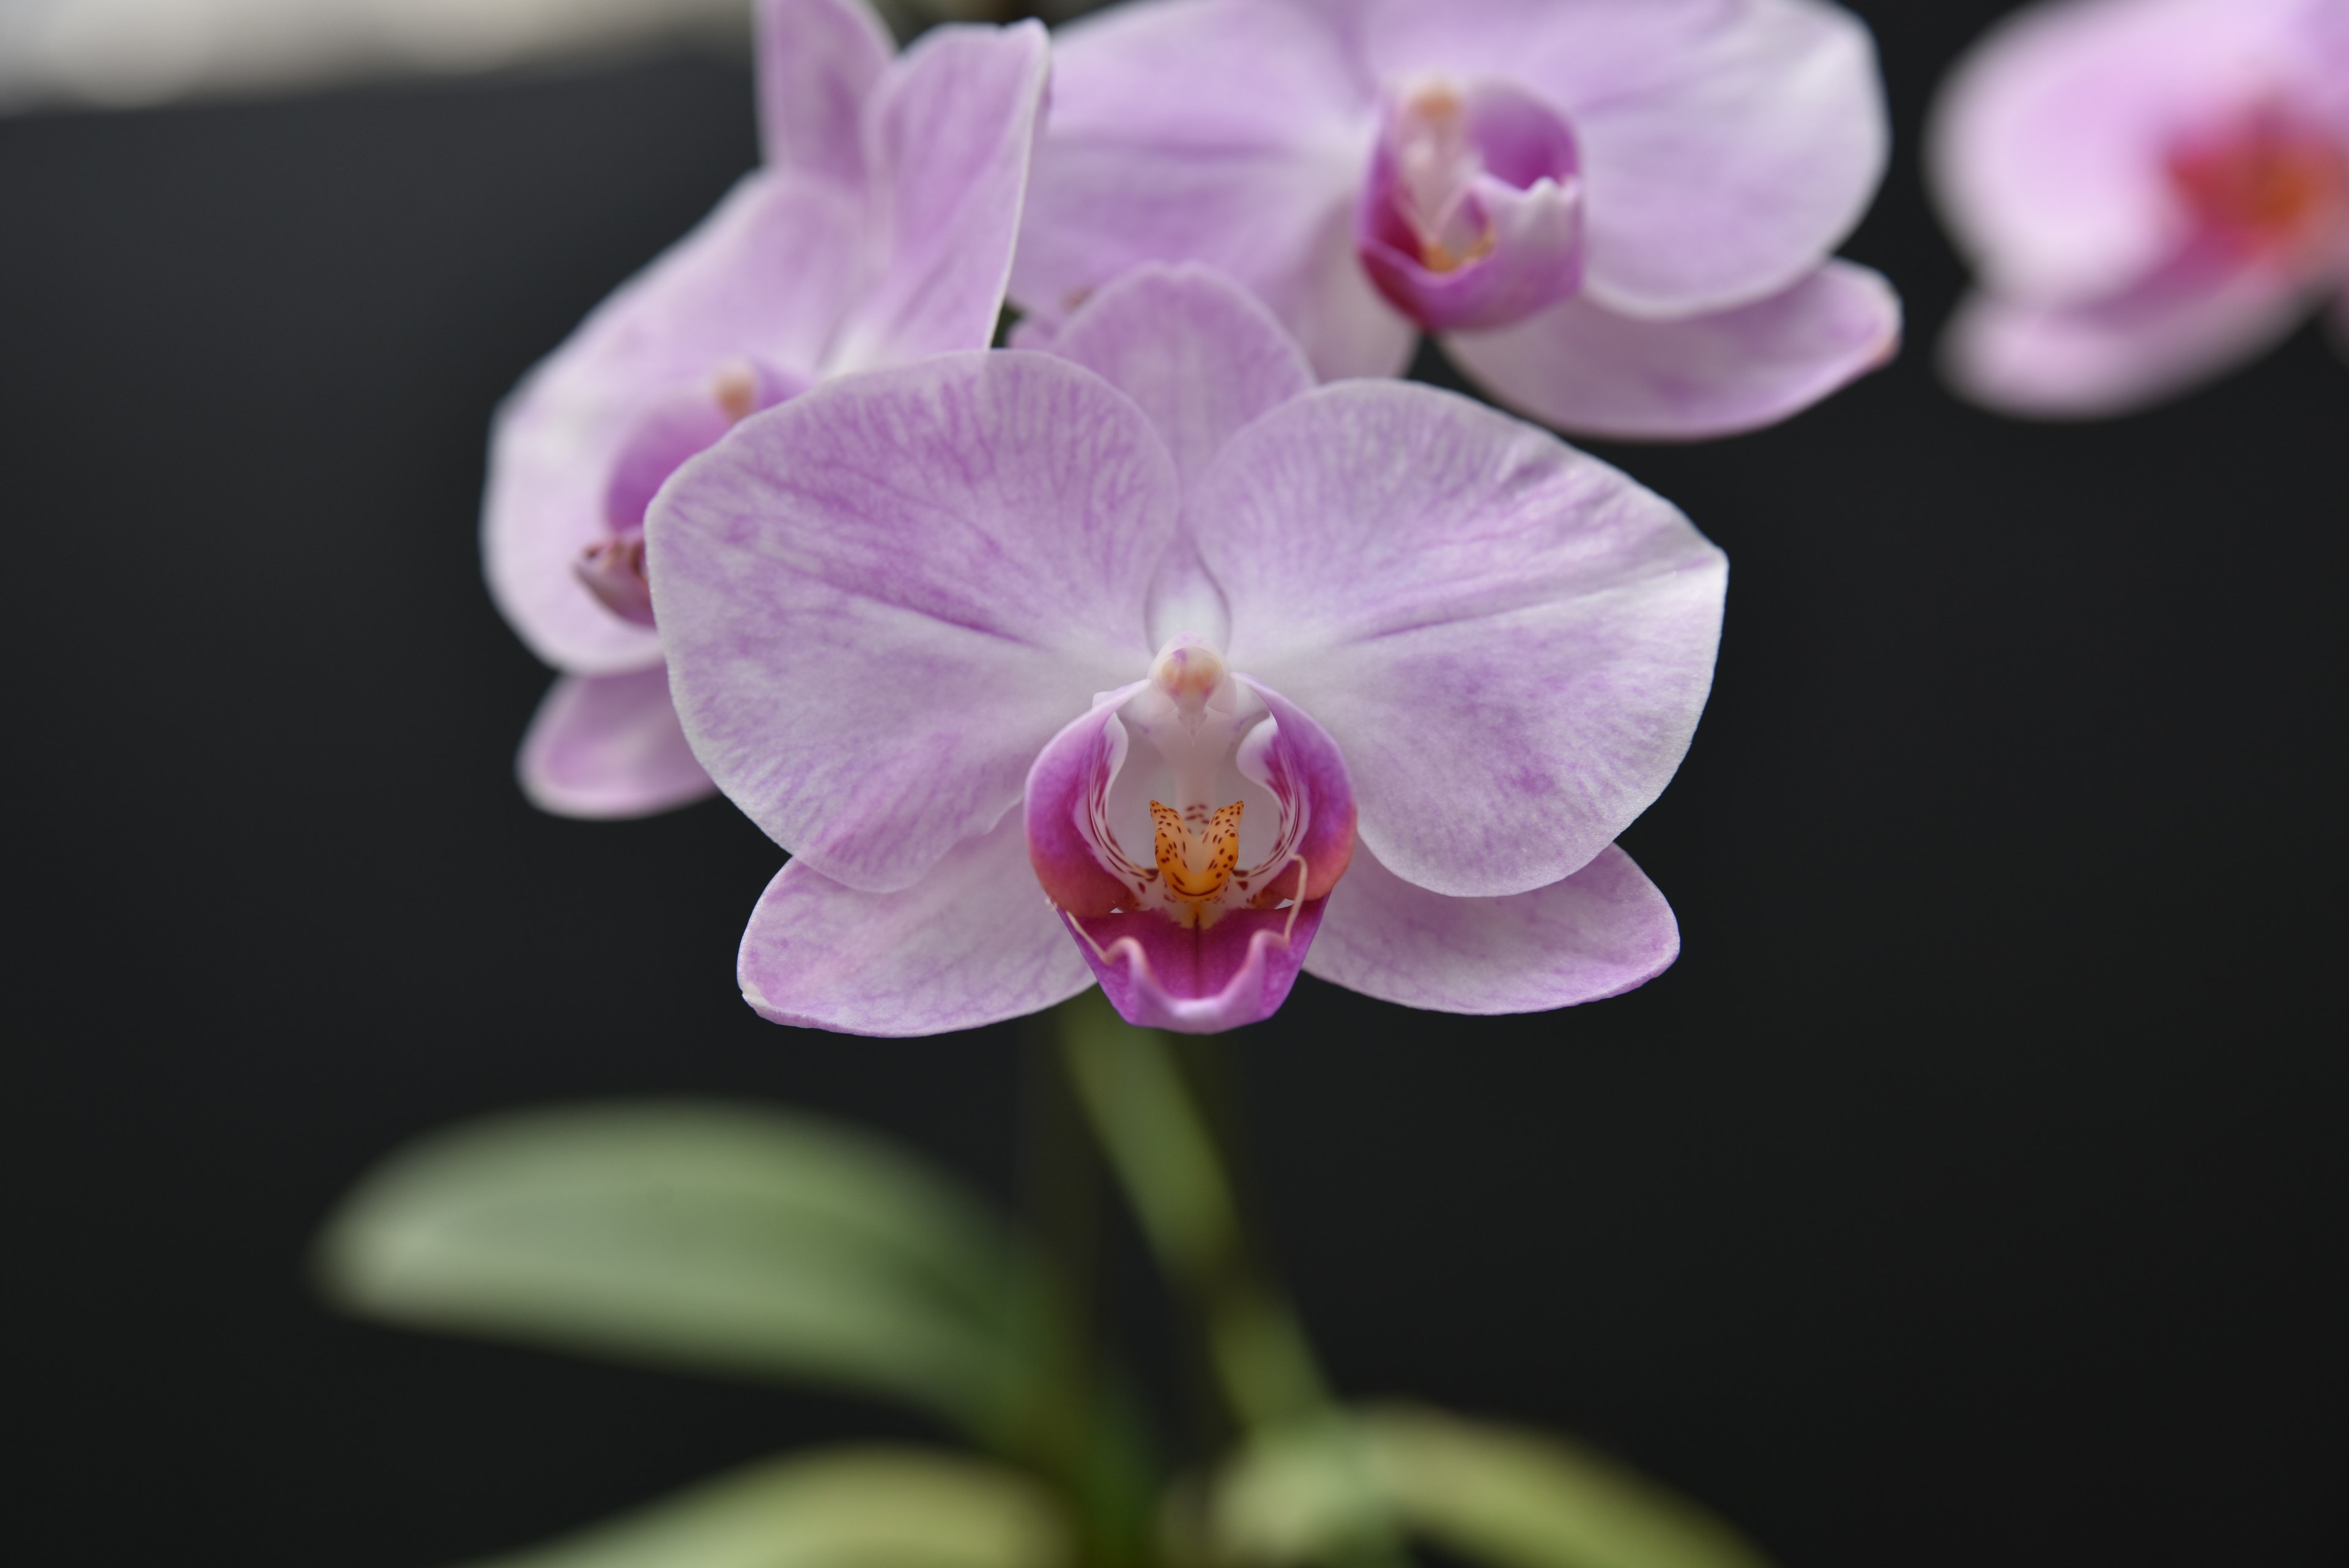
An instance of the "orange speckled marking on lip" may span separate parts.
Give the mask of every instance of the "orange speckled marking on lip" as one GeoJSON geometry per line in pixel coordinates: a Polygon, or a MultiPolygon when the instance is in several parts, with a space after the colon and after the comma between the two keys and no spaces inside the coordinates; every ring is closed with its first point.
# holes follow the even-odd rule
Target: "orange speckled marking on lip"
{"type": "Polygon", "coordinates": [[[1236,801],[1214,812],[1205,824],[1198,826],[1185,821],[1183,814],[1154,799],[1149,807],[1155,826],[1154,857],[1169,895],[1191,911],[1219,899],[1237,866],[1239,827],[1245,803],[1236,801]]]}

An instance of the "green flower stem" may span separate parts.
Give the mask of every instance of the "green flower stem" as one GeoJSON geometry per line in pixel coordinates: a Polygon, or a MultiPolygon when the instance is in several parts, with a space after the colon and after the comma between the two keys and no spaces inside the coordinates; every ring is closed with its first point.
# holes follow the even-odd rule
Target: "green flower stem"
{"type": "Polygon", "coordinates": [[[1318,1360],[1290,1303],[1253,1267],[1226,1161],[1166,1035],[1125,1025],[1096,990],[1057,1010],[1063,1056],[1077,1096],[1162,1267],[1200,1316],[1209,1360],[1227,1407],[1248,1439],[1276,1441],[1310,1433],[1326,1441],[1355,1491],[1357,1534],[1341,1552],[1348,1568],[1388,1568],[1409,1562],[1365,1470],[1343,1458],[1351,1449],[1318,1360]]]}

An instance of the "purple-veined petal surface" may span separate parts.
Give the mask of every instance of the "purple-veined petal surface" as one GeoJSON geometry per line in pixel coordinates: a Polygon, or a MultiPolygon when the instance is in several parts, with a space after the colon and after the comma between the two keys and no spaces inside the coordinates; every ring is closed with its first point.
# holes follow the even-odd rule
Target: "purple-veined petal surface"
{"type": "Polygon", "coordinates": [[[1596,436],[1635,439],[1698,439],[1753,430],[1784,420],[1889,360],[1899,346],[1900,301],[1879,274],[1833,260],[1782,295],[1730,310],[1659,322],[1619,316],[1588,299],[1575,299],[1507,329],[1446,335],[1444,347],[1479,384],[1516,410],[1565,430],[1596,436]]]}
{"type": "Polygon", "coordinates": [[[1037,751],[1092,699],[1145,668],[1144,597],[1156,563],[1175,534],[1180,497],[1172,459],[1138,407],[1086,370],[1041,354],[977,350],[833,382],[749,421],[679,472],[655,504],[647,529],[655,605],[668,646],[674,695],[696,753],[730,798],[789,851],[833,879],[875,892],[910,887],[956,845],[988,829],[1016,803],[1037,751]]]}
{"type": "Polygon", "coordinates": [[[742,939],[737,976],[747,1002],[771,1022],[868,1035],[922,1035],[968,1029],[1033,1012],[1075,995],[1092,984],[1092,976],[1029,871],[1018,812],[989,831],[952,847],[916,885],[890,893],[861,891],[823,876],[800,859],[786,865],[762,894],[742,939]]]}
{"type": "Polygon", "coordinates": [[[1725,589],[1726,560],[1669,504],[1555,438],[1463,398],[1412,384],[1355,383],[1322,388],[1265,416],[1238,434],[1206,476],[1191,509],[1196,545],[1231,607],[1230,665],[1276,687],[1334,736],[1352,780],[1361,842],[1402,878],[1440,893],[1487,896],[1518,893],[1558,880],[1587,864],[1660,794],[1685,753],[1710,685],[1725,589]]]}
{"type": "Polygon", "coordinates": [[[1402,1005],[1461,1013],[1495,1014],[1545,1011],[1618,995],[1651,979],[1672,962],[1680,949],[1676,920],[1662,896],[1621,849],[1610,846],[1582,868],[1558,882],[1503,898],[1453,898],[1429,891],[1399,878],[1367,853],[1358,852],[1345,882],[1337,889],[1304,968],[1319,979],[1402,1005]]]}

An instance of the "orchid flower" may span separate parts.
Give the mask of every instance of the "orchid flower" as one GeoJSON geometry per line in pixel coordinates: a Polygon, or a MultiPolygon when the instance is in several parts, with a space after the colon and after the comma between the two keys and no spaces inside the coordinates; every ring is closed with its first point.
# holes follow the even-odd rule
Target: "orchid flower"
{"type": "Polygon", "coordinates": [[[531,724],[518,763],[523,788],[543,809],[576,816],[626,816],[665,810],[711,793],[676,722],[644,555],[645,508],[673,470],[744,418],[837,374],[989,343],[1001,307],[1047,71],[1048,45],[1040,26],[936,28],[895,60],[890,37],[862,0],[760,0],[758,69],[764,166],[743,179],[695,230],[604,303],[504,403],[494,426],[483,523],[487,575],[499,607],[535,653],[562,672],[531,724]]]}
{"type": "Polygon", "coordinates": [[[838,381],[744,421],[663,489],[647,523],[652,590],[684,729],[711,777],[792,857],[758,902],[739,956],[745,999],[770,1020],[876,1035],[943,1033],[1040,1010],[1099,981],[1124,1017],[1142,1025],[1212,1032],[1268,1016],[1303,968],[1340,985],[1413,1006],[1475,1013],[1542,1010],[1619,993],[1661,972],[1679,948],[1670,907],[1612,839],[1664,788],[1688,745],[1711,681],[1725,588],[1725,559],[1669,504],[1540,430],[1435,388],[1367,379],[1316,389],[1303,353],[1248,291],[1202,268],[1154,268],[1101,288],[1061,326],[1052,350],[964,353],[838,381]]]}
{"type": "Polygon", "coordinates": [[[1861,216],[1885,166],[1889,130],[1869,35],[1848,13],[1819,0],[1143,0],[1056,33],[1053,113],[1040,144],[1011,293],[1030,318],[1020,343],[1040,346],[1061,317],[1128,266],[1151,259],[1207,262],[1255,289],[1297,337],[1323,379],[1399,374],[1422,331],[1436,334],[1455,365],[1498,400],[1560,429],[1602,436],[1690,440],[1762,427],[1798,411],[1892,356],[1899,335],[1899,304],[1879,275],[1828,255],[1861,216]]]}
{"type": "Polygon", "coordinates": [[[2030,416],[2080,417],[2120,413],[2168,397],[2268,349],[2331,297],[2343,345],[2349,348],[2349,0],[2073,0],[2025,9],[2001,26],[1955,68],[1934,115],[1930,161],[1944,213],[1981,273],[1982,286],[1953,319],[1943,343],[1944,369],[1961,390],[1989,406],[2030,416]]]}

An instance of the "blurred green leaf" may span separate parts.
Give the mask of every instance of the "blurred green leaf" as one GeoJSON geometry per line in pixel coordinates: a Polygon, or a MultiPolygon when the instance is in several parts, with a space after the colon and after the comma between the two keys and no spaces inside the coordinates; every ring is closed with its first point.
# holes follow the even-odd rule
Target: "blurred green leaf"
{"type": "Polygon", "coordinates": [[[1003,1228],[957,1188],[884,1142],[833,1123],[775,1110],[719,1104],[642,1103],[533,1111],[449,1130],[393,1156],[347,1199],[321,1238],[320,1271],[329,1294],[355,1312],[406,1324],[489,1334],[698,1370],[818,1381],[924,1405],[988,1439],[1017,1417],[1023,1364],[1034,1347],[1019,1324],[1020,1275],[1003,1228]]]}
{"type": "Polygon", "coordinates": [[[1265,1563],[1320,1560],[1378,1526],[1364,1518],[1364,1505],[1381,1506],[1413,1536],[1498,1568],[1768,1568],[1763,1555],[1707,1511],[1613,1461],[1557,1437],[1408,1405],[1357,1410],[1340,1430],[1299,1430],[1253,1445],[1217,1478],[1206,1511],[1207,1550],[1233,1561],[1265,1563]]]}
{"type": "Polygon", "coordinates": [[[471,1568],[1061,1568],[1071,1557],[1068,1535],[1057,1511],[1032,1483],[1003,1468],[917,1449],[878,1447],[829,1449],[765,1462],[697,1487],[641,1511],[536,1549],[475,1563],[471,1568]]]}

